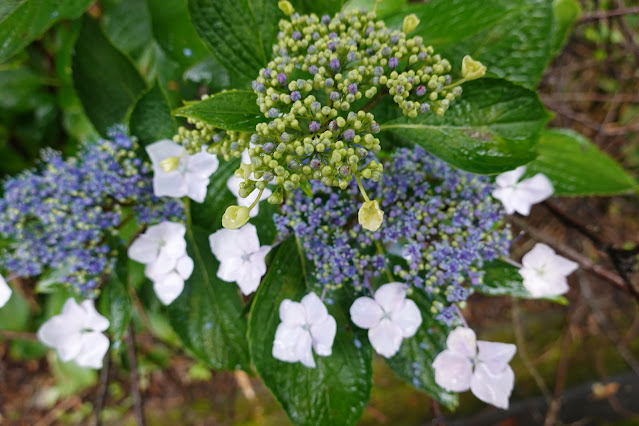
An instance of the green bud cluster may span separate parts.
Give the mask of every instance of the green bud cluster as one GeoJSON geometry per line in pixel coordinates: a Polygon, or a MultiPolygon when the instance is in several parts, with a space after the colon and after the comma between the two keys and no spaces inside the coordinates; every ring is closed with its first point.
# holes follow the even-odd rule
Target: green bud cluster
{"type": "MultiPolygon", "coordinates": [[[[413,117],[431,110],[441,117],[455,98],[461,94],[461,87],[451,86],[450,63],[434,53],[432,47],[424,45],[421,37],[408,38],[402,31],[389,30],[382,21],[375,21],[375,14],[360,10],[336,14],[333,18],[326,16],[292,14],[289,20],[280,20],[277,44],[273,47],[274,55],[266,68],[261,69],[253,85],[260,111],[272,121],[257,125],[249,153],[251,160],[251,170],[256,178],[278,186],[267,201],[281,204],[285,192],[293,190],[313,179],[330,186],[348,187],[354,175],[379,182],[384,168],[373,156],[381,150],[380,141],[375,135],[381,130],[372,113],[366,112],[366,105],[375,102],[374,98],[390,94],[405,116],[413,117]]],[[[258,188],[246,175],[243,188],[258,188]]]]}
{"type": "MultiPolygon", "coordinates": [[[[233,158],[239,158],[243,152],[249,145],[250,134],[245,132],[229,131],[216,128],[202,121],[192,118],[186,119],[190,127],[180,126],[177,133],[173,138],[174,142],[182,144],[189,155],[193,155],[201,152],[203,146],[207,146],[207,152],[223,157],[227,162],[233,158]]],[[[208,95],[203,95],[202,100],[208,99],[208,95]]]]}

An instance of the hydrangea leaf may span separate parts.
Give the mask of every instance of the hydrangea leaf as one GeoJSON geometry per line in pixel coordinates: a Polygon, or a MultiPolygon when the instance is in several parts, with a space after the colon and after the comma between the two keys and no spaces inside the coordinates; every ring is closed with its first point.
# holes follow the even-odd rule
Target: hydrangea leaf
{"type": "MultiPolygon", "coordinates": [[[[126,268],[115,273],[111,274],[106,284],[101,292],[98,304],[99,312],[110,321],[109,330],[113,342],[120,341],[123,337],[128,325],[131,320],[132,303],[126,287],[126,281],[121,280],[126,278],[126,268]],[[124,277],[120,277],[120,273],[124,273],[124,277]]],[[[127,259],[120,259],[119,262],[124,261],[126,266],[127,259]]]]}
{"type": "Polygon", "coordinates": [[[150,144],[161,139],[171,139],[177,132],[177,126],[174,118],[171,113],[166,96],[158,82],[156,82],[137,102],[132,111],[129,118],[129,127],[132,135],[136,135],[143,146],[150,144]]]}
{"type": "Polygon", "coordinates": [[[182,294],[172,303],[167,308],[170,323],[186,347],[200,360],[212,368],[224,370],[245,369],[249,366],[248,346],[246,339],[247,322],[243,314],[243,306],[236,284],[220,280],[216,275],[219,264],[210,249],[208,239],[209,234],[206,230],[193,226],[186,235],[188,253],[195,265],[192,275],[186,282],[182,294]]]}
{"type": "Polygon", "coordinates": [[[446,349],[446,339],[451,329],[441,322],[436,320],[430,312],[432,303],[423,291],[417,289],[410,297],[417,305],[421,312],[423,322],[413,338],[404,339],[398,353],[394,356],[386,360],[391,369],[400,377],[416,388],[427,393],[436,400],[450,409],[454,409],[458,404],[457,394],[446,391],[435,383],[434,371],[432,364],[438,353],[446,349]]]}
{"type": "Polygon", "coordinates": [[[284,16],[277,6],[277,2],[273,0],[189,0],[189,8],[194,26],[199,34],[211,51],[216,60],[234,74],[241,77],[246,84],[255,78],[260,68],[266,66],[271,53],[272,46],[276,40],[278,30],[277,21],[284,16]]]}
{"type": "MultiPolygon", "coordinates": [[[[495,296],[509,296],[527,299],[533,298],[523,285],[523,278],[518,272],[519,268],[502,260],[496,260],[486,264],[483,268],[485,272],[483,283],[472,288],[477,292],[488,295],[495,296]]],[[[561,295],[556,297],[550,297],[545,299],[561,304],[567,304],[567,299],[561,295]]]]}
{"type": "Polygon", "coordinates": [[[4,62],[14,54],[42,35],[45,31],[57,22],[63,19],[71,19],[79,17],[93,2],[93,0],[24,0],[22,1],[10,1],[0,5],[0,44],[0,63],[4,62]]]}
{"type": "Polygon", "coordinates": [[[331,15],[341,10],[348,1],[344,0],[292,0],[291,2],[295,9],[295,11],[301,14],[310,13],[314,13],[320,16],[327,14],[331,15]]]}
{"type": "Polygon", "coordinates": [[[528,165],[526,176],[543,173],[550,179],[555,189],[555,195],[564,196],[609,195],[620,194],[639,189],[639,183],[622,168],[618,163],[605,153],[601,151],[585,137],[571,130],[548,129],[543,131],[537,146],[538,157],[528,165]]]}
{"type": "Polygon", "coordinates": [[[527,89],[501,79],[482,79],[463,84],[464,92],[461,97],[451,104],[450,108],[441,119],[429,112],[414,119],[402,117],[382,125],[382,130],[389,131],[407,140],[420,145],[427,151],[454,166],[467,171],[480,174],[493,174],[511,170],[530,161],[535,158],[535,147],[539,134],[550,116],[535,93],[527,89]]]}
{"type": "Polygon", "coordinates": [[[372,12],[377,2],[376,15],[378,19],[382,19],[390,15],[398,12],[407,6],[407,0],[386,0],[379,2],[375,0],[347,0],[342,8],[342,11],[364,8],[372,12]]]}
{"type": "Polygon", "coordinates": [[[387,24],[396,28],[401,28],[405,16],[414,12],[421,21],[414,34],[422,36],[426,42],[434,47],[437,53],[450,60],[454,70],[461,70],[462,57],[470,55],[488,67],[487,76],[504,78],[532,89],[537,86],[551,57],[551,44],[553,25],[553,15],[552,0],[434,0],[425,4],[413,5],[386,19],[387,24]]]}
{"type": "Polygon", "coordinates": [[[72,60],[73,83],[87,116],[102,135],[106,135],[106,130],[111,126],[123,121],[131,107],[146,89],[146,84],[130,60],[107,40],[95,20],[87,16],[84,19],[81,31],[75,46],[75,53],[72,60]]]}
{"type": "MultiPolygon", "coordinates": [[[[316,369],[309,369],[298,363],[286,363],[273,358],[272,349],[276,329],[280,322],[279,305],[285,299],[299,301],[308,291],[305,281],[305,267],[295,240],[290,238],[278,248],[268,272],[256,294],[249,318],[249,343],[253,362],[264,383],[269,387],[294,423],[300,425],[352,425],[358,421],[370,397],[372,369],[372,351],[364,332],[351,325],[346,314],[351,299],[344,297],[327,306],[330,314],[337,320],[337,332],[331,356],[325,357],[315,355],[316,369]]],[[[334,292],[341,297],[346,295],[334,292]]]]}
{"type": "Polygon", "coordinates": [[[237,131],[254,132],[256,125],[266,120],[256,104],[256,96],[252,91],[230,90],[232,91],[221,92],[201,101],[190,102],[186,105],[174,111],[174,115],[182,117],[193,118],[201,121],[220,129],[237,131]]]}

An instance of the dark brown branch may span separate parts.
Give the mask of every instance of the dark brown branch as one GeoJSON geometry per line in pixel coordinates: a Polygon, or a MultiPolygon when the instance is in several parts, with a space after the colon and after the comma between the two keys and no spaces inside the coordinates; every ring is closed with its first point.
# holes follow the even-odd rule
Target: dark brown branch
{"type": "Polygon", "coordinates": [[[129,365],[131,371],[130,374],[131,390],[134,402],[134,409],[136,420],[138,426],[145,426],[144,409],[144,403],[139,386],[138,366],[137,362],[135,346],[135,341],[132,323],[129,323],[126,335],[127,350],[129,365]]]}
{"type": "Polygon", "coordinates": [[[633,7],[629,8],[621,9],[617,9],[610,11],[599,11],[583,15],[578,21],[579,24],[614,17],[632,14],[639,14],[639,7],[633,7]]]}
{"type": "Polygon", "coordinates": [[[95,418],[95,425],[100,426],[101,422],[100,415],[104,406],[109,379],[109,374],[111,359],[110,354],[108,351],[105,356],[102,369],[100,372],[99,382],[95,400],[93,413],[95,418]]]}

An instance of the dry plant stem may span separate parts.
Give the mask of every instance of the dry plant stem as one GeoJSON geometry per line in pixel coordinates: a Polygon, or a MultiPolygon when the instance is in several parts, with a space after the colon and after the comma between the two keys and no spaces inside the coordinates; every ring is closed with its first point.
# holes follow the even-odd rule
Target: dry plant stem
{"type": "Polygon", "coordinates": [[[7,339],[18,339],[36,341],[38,340],[35,333],[4,330],[0,330],[0,338],[7,339]]]}
{"type": "Polygon", "coordinates": [[[57,423],[61,415],[68,411],[72,409],[78,410],[82,403],[82,399],[76,394],[61,401],[50,411],[36,423],[35,422],[34,426],[49,426],[57,423]]]}
{"type": "MultiPolygon", "coordinates": [[[[639,46],[635,42],[635,35],[634,31],[626,21],[623,14],[620,14],[615,17],[618,21],[621,28],[621,31],[626,39],[626,45],[628,49],[632,51],[636,58],[639,63],[639,46]]],[[[613,5],[614,3],[618,10],[626,10],[623,0],[613,0],[613,5]]]]}
{"type": "Polygon", "coordinates": [[[140,391],[139,384],[138,367],[135,348],[135,341],[132,323],[129,323],[126,335],[127,350],[129,365],[131,371],[130,376],[130,380],[131,390],[134,402],[134,410],[136,421],[138,426],[145,426],[144,411],[144,402],[140,391]]]}
{"type": "Polygon", "coordinates": [[[579,24],[614,17],[632,14],[639,14],[639,7],[632,7],[628,8],[617,9],[610,11],[599,11],[588,14],[583,15],[578,21],[579,24]]]}
{"type": "Polygon", "coordinates": [[[110,354],[108,351],[104,357],[103,366],[100,372],[99,381],[95,400],[93,413],[95,418],[95,426],[100,426],[101,424],[100,414],[104,406],[109,379],[109,375],[111,360],[110,354]]]}
{"type": "Polygon", "coordinates": [[[622,277],[602,266],[597,264],[571,247],[559,242],[554,238],[531,226],[524,220],[515,216],[509,216],[510,222],[528,233],[533,239],[546,244],[552,247],[558,252],[576,262],[585,270],[589,271],[603,278],[617,287],[631,293],[639,302],[639,295],[634,292],[625,282],[622,277]]]}
{"type": "Polygon", "coordinates": [[[445,426],[445,422],[444,421],[439,403],[435,400],[431,398],[431,413],[433,418],[431,424],[437,426],[445,426]]]}
{"type": "Polygon", "coordinates": [[[512,306],[511,315],[517,348],[517,354],[523,360],[524,365],[531,375],[542,393],[548,405],[551,405],[552,399],[550,392],[543,379],[531,361],[527,350],[521,324],[520,312],[517,300],[518,299],[512,298],[512,306]]]}

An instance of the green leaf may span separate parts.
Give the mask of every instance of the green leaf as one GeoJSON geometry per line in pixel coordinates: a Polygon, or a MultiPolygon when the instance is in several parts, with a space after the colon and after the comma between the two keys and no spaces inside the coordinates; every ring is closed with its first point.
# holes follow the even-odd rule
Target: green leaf
{"type": "Polygon", "coordinates": [[[24,0],[22,1],[11,1],[0,5],[0,63],[4,62],[10,57],[39,37],[50,27],[62,19],[73,19],[79,17],[95,0],[24,0]]]}
{"type": "MultiPolygon", "coordinates": [[[[523,278],[518,272],[519,268],[502,260],[495,260],[485,265],[484,268],[485,273],[482,284],[473,287],[473,290],[483,294],[494,296],[510,296],[518,298],[533,299],[533,298],[523,285],[523,278]]],[[[568,304],[567,300],[561,295],[556,297],[550,297],[545,299],[561,304],[568,304]]]]}
{"type": "Polygon", "coordinates": [[[573,131],[549,129],[543,131],[537,147],[538,157],[528,165],[526,175],[533,175],[537,173],[543,173],[552,181],[555,190],[554,194],[562,196],[605,195],[621,194],[639,189],[637,181],[626,172],[622,167],[583,136],[573,131]]]}
{"type": "Polygon", "coordinates": [[[96,21],[85,16],[80,34],[76,43],[72,64],[73,80],[75,88],[87,115],[96,128],[102,135],[106,135],[106,130],[111,126],[123,121],[132,105],[146,89],[146,84],[129,59],[112,45],[106,38],[100,29],[96,21]]]}
{"type": "Polygon", "coordinates": [[[372,351],[364,332],[351,325],[345,312],[352,301],[342,293],[346,290],[334,293],[338,296],[333,305],[328,306],[329,312],[337,320],[337,332],[331,356],[325,357],[315,356],[317,367],[311,370],[298,363],[286,363],[273,358],[272,349],[275,332],[280,322],[279,307],[284,298],[299,301],[307,291],[303,263],[295,240],[290,238],[278,248],[271,265],[254,299],[249,320],[249,342],[253,362],[264,383],[273,393],[294,423],[300,425],[351,425],[357,422],[370,397],[372,369],[372,351]],[[356,344],[361,344],[359,350],[356,344]]]}
{"type": "Polygon", "coordinates": [[[101,21],[105,34],[114,45],[119,49],[134,58],[139,56],[153,39],[150,14],[146,4],[146,0],[101,0],[102,12],[101,21]]]}
{"type": "MultiPolygon", "coordinates": [[[[387,16],[400,12],[408,4],[407,0],[386,0],[379,2],[375,0],[347,0],[342,8],[342,11],[356,10],[364,8],[371,12],[375,7],[376,2],[377,4],[376,15],[377,19],[383,19],[387,16]]],[[[316,12],[321,13],[325,12],[316,12]]]]}
{"type": "Polygon", "coordinates": [[[554,25],[551,44],[551,52],[553,56],[557,55],[563,47],[574,24],[581,14],[581,6],[577,0],[554,0],[553,3],[554,25]]]}
{"type": "Polygon", "coordinates": [[[62,362],[57,355],[50,351],[48,358],[50,368],[56,380],[56,385],[57,397],[62,398],[67,397],[79,393],[84,390],[93,386],[97,383],[97,370],[78,366],[74,361],[62,362]]]}
{"type": "Polygon", "coordinates": [[[209,233],[203,229],[194,226],[186,232],[188,253],[194,261],[195,267],[191,276],[186,282],[182,294],[167,308],[170,322],[186,347],[199,359],[212,368],[225,370],[246,369],[249,365],[249,355],[246,337],[247,321],[243,314],[243,306],[236,284],[223,281],[217,277],[218,262],[211,252],[208,240],[209,233]]]}
{"type": "Polygon", "coordinates": [[[0,330],[23,331],[27,331],[30,320],[30,309],[27,301],[18,291],[13,291],[10,298],[0,311],[0,330]]]}
{"type": "MultiPolygon", "coordinates": [[[[131,320],[132,310],[132,303],[126,287],[126,281],[128,271],[118,263],[119,273],[112,273],[104,288],[102,289],[99,300],[98,305],[100,313],[110,321],[109,330],[111,332],[113,341],[121,341],[131,320]]],[[[119,262],[128,262],[126,256],[120,256],[119,262]]]]}
{"type": "MultiPolygon", "coordinates": [[[[295,11],[301,14],[308,13],[315,13],[319,16],[326,14],[332,15],[338,12],[343,8],[346,10],[347,6],[351,1],[347,2],[346,0],[292,0],[291,2],[295,9],[295,11]]],[[[366,0],[367,4],[371,2],[371,0],[366,0]]],[[[372,10],[371,6],[370,10],[372,10]]]]}
{"type": "Polygon", "coordinates": [[[0,108],[10,109],[16,112],[26,112],[35,109],[46,101],[51,96],[46,91],[46,85],[47,81],[45,77],[36,73],[25,66],[21,66],[10,69],[0,70],[0,92],[3,94],[0,98],[0,108]]]}
{"type": "Polygon", "coordinates": [[[214,95],[204,100],[200,101],[190,102],[186,105],[174,111],[174,115],[184,117],[193,118],[204,122],[217,128],[228,130],[250,132],[254,132],[256,125],[266,120],[256,103],[256,95],[251,91],[231,90],[214,95]]]}
{"type": "Polygon", "coordinates": [[[174,118],[171,113],[167,98],[158,82],[156,82],[138,101],[132,111],[129,118],[129,127],[132,135],[137,136],[143,146],[145,146],[161,139],[171,139],[177,132],[177,126],[174,118]]]}
{"type": "Polygon", "coordinates": [[[401,28],[404,16],[414,12],[421,21],[414,34],[422,36],[427,44],[432,45],[437,53],[450,60],[454,70],[461,70],[461,60],[466,55],[470,55],[488,67],[487,75],[507,79],[521,84],[529,88],[536,88],[551,57],[550,47],[553,24],[552,0],[434,0],[426,4],[414,5],[386,19],[387,24],[396,28],[401,28]]]}
{"type": "Polygon", "coordinates": [[[446,340],[451,329],[441,322],[436,320],[430,311],[432,302],[423,291],[417,290],[410,297],[418,306],[421,312],[423,321],[415,336],[403,340],[399,351],[394,357],[385,360],[397,375],[418,389],[424,391],[451,410],[459,404],[457,394],[448,392],[435,383],[435,375],[432,364],[436,356],[446,348],[446,340]]]}
{"type": "Polygon", "coordinates": [[[277,6],[277,2],[273,0],[189,0],[189,8],[194,26],[215,57],[217,61],[232,73],[242,77],[243,81],[248,82],[256,78],[260,68],[265,67],[270,56],[272,47],[276,40],[278,29],[278,20],[284,16],[277,6]]]}
{"type": "Polygon", "coordinates": [[[420,145],[429,152],[454,166],[471,172],[483,174],[499,173],[513,169],[532,160],[535,156],[535,145],[541,130],[550,117],[535,93],[518,85],[497,79],[481,79],[464,84],[464,94],[454,102],[441,119],[432,114],[426,114],[414,119],[401,117],[382,126],[382,130],[389,131],[420,145]]]}

